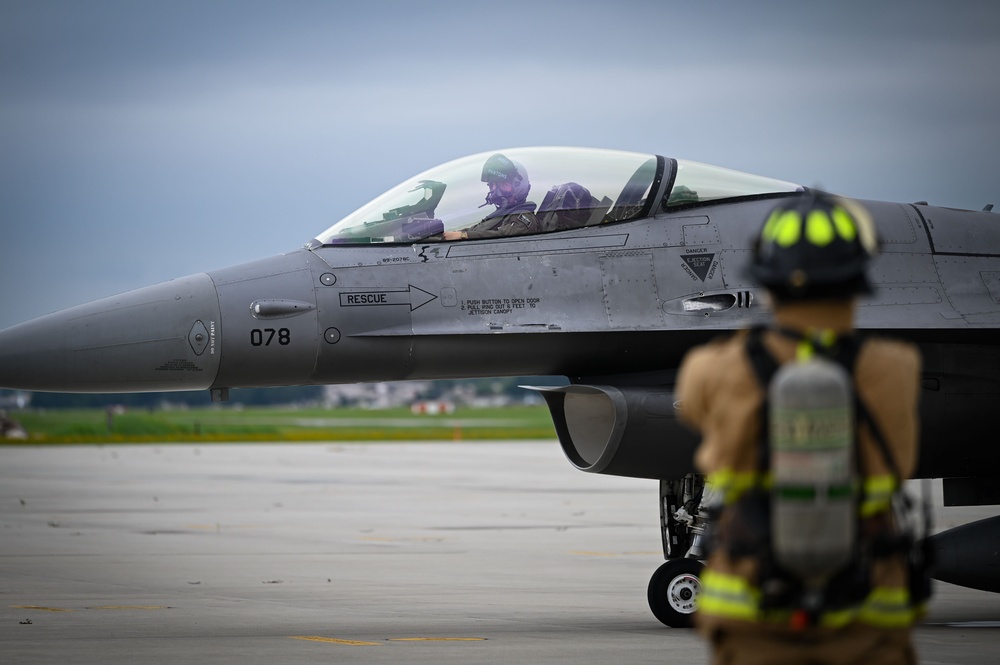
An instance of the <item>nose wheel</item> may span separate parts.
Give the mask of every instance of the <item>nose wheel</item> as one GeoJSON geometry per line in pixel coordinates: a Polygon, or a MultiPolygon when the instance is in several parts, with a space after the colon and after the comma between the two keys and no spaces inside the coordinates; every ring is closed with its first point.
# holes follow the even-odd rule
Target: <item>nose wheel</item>
{"type": "Polygon", "coordinates": [[[695,559],[680,558],[668,560],[657,569],[649,582],[647,597],[650,608],[656,618],[669,627],[679,628],[692,626],[697,598],[700,588],[700,577],[705,565],[695,559]]]}

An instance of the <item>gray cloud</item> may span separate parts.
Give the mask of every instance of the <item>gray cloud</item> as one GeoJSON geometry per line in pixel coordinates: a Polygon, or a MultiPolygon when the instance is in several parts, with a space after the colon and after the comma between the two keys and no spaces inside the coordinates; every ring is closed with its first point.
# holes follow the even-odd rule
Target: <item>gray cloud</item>
{"type": "Polygon", "coordinates": [[[377,194],[425,168],[465,154],[514,145],[580,145],[657,152],[825,187],[855,196],[979,208],[1000,196],[1000,91],[994,65],[1000,61],[1000,41],[993,35],[1000,9],[993,2],[844,2],[821,5],[785,2],[510,2],[487,5],[463,2],[282,3],[234,1],[197,2],[13,0],[0,5],[0,212],[5,236],[0,248],[1,326],[104,295],[293,248],[377,194]]]}

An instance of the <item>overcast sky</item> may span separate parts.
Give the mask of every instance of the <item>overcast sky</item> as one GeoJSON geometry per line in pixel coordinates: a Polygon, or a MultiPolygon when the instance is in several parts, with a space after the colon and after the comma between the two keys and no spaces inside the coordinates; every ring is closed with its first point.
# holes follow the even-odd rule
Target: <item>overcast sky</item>
{"type": "Polygon", "coordinates": [[[0,327],[118,292],[295,249],[381,192],[436,164],[471,153],[525,145],[576,145],[648,152],[711,163],[855,196],[977,209],[1000,198],[1000,6],[998,2],[789,2],[626,0],[444,2],[432,0],[343,2],[293,1],[0,0],[0,327]]]}

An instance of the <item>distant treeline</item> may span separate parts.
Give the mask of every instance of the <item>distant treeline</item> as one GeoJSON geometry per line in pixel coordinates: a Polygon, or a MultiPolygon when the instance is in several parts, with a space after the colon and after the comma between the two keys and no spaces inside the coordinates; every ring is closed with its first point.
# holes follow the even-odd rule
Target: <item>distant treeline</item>
{"type": "MultiPolygon", "coordinates": [[[[110,405],[120,405],[135,409],[155,409],[167,404],[201,407],[211,404],[209,390],[174,392],[86,394],[30,392],[30,409],[74,409],[103,408],[110,405]]],[[[564,385],[568,382],[562,377],[504,377],[500,378],[429,381],[427,390],[420,396],[424,399],[442,399],[458,393],[472,393],[476,395],[506,395],[515,400],[523,398],[525,391],[519,385],[564,385]]],[[[230,402],[250,406],[287,405],[316,405],[325,403],[324,386],[295,386],[264,388],[234,389],[230,391],[230,402]]],[[[16,391],[0,389],[0,409],[14,409],[16,391]]]]}
{"type": "MultiPolygon", "coordinates": [[[[109,405],[121,405],[136,409],[152,409],[161,407],[164,403],[192,406],[206,406],[211,403],[210,394],[206,389],[197,391],[136,393],[82,394],[70,393],[47,393],[39,392],[31,393],[30,407],[38,409],[55,408],[102,408],[109,405]]],[[[323,398],[323,386],[299,386],[298,387],[260,388],[232,390],[230,394],[230,401],[250,406],[284,404],[320,403],[323,398]]],[[[1,391],[0,397],[5,397],[13,391],[1,391]]]]}

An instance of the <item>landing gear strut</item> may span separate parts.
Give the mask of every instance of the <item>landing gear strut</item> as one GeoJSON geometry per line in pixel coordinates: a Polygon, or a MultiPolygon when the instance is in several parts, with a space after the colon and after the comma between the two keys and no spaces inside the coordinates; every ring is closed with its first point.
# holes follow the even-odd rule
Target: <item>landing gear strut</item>
{"type": "Polygon", "coordinates": [[[655,571],[648,586],[647,599],[651,610],[658,620],[669,627],[688,627],[692,625],[700,583],[700,578],[704,565],[700,560],[703,556],[701,541],[707,522],[706,514],[700,509],[704,487],[704,477],[696,474],[690,474],[679,480],[660,480],[660,506],[661,532],[664,555],[667,561],[655,571]]]}

